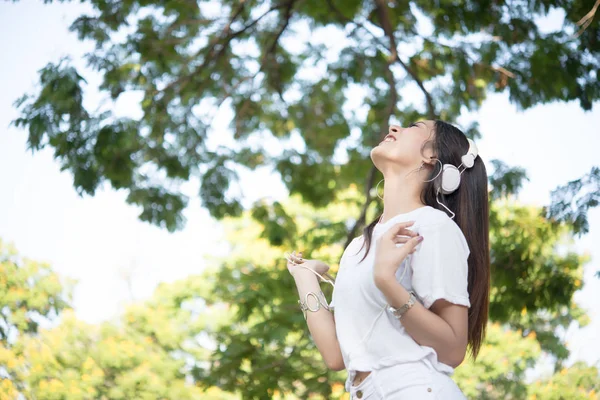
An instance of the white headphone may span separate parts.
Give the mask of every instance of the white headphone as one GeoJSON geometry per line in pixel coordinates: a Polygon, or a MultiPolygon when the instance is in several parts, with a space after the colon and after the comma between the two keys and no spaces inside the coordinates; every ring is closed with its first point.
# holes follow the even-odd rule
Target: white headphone
{"type": "Polygon", "coordinates": [[[437,190],[442,192],[444,194],[451,194],[459,187],[461,180],[461,175],[464,170],[473,167],[475,160],[478,155],[478,150],[476,145],[471,139],[467,139],[469,143],[469,148],[466,154],[461,157],[462,163],[457,167],[451,164],[443,164],[439,174],[434,178],[432,180],[436,179],[441,173],[441,179],[436,182],[437,190]],[[461,166],[464,169],[460,170],[461,166]]]}

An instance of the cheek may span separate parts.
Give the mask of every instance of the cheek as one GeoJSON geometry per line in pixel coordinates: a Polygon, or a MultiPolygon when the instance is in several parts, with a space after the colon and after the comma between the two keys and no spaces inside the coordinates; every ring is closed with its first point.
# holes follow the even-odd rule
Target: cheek
{"type": "Polygon", "coordinates": [[[422,141],[417,138],[413,137],[406,137],[401,140],[395,143],[394,153],[397,158],[402,161],[406,164],[410,165],[414,164],[416,160],[421,160],[421,151],[422,141]]]}

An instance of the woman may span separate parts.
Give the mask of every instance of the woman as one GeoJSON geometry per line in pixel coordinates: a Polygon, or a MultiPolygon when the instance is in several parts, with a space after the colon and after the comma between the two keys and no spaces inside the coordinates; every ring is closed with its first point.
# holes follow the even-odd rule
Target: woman
{"type": "Polygon", "coordinates": [[[334,370],[348,369],[346,388],[354,399],[465,399],[464,395],[450,377],[456,367],[461,364],[469,346],[471,355],[476,358],[484,337],[488,314],[490,276],[489,263],[488,195],[486,170],[474,144],[456,127],[440,120],[417,122],[406,128],[391,126],[385,139],[371,151],[371,160],[384,176],[383,214],[365,228],[362,236],[355,238],[345,250],[342,256],[331,303],[327,303],[317,280],[330,268],[321,261],[301,259],[301,253],[288,256],[288,268],[295,279],[310,333],[327,366],[334,370]]]}

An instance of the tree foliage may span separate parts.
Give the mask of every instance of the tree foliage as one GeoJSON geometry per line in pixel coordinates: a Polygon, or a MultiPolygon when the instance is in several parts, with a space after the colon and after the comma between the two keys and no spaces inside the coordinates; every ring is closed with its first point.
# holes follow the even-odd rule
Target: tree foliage
{"type": "MultiPolygon", "coordinates": [[[[313,2],[299,0],[186,2],[108,1],[87,0],[93,11],[76,19],[70,27],[80,39],[96,45],[85,57],[87,67],[102,77],[99,87],[86,87],[86,71],[78,69],[66,58],[40,70],[38,91],[22,96],[16,103],[21,115],[13,123],[28,130],[28,145],[33,151],[50,146],[63,169],[71,171],[78,193],[93,194],[103,181],[128,193],[127,202],[141,207],[140,219],[174,230],[184,226],[183,212],[189,200],[180,188],[186,180],[200,183],[200,200],[215,218],[242,213],[241,198],[233,193],[239,169],[265,166],[278,172],[292,194],[299,194],[313,206],[322,206],[333,200],[335,192],[356,183],[365,186],[365,210],[370,204],[375,171],[366,154],[379,141],[392,117],[403,124],[422,116],[456,121],[464,111],[477,109],[489,92],[506,92],[521,109],[553,101],[576,101],[587,111],[600,97],[600,87],[597,82],[600,65],[600,28],[596,21],[586,22],[584,30],[576,23],[594,7],[594,0],[509,2],[501,1],[432,2],[415,0],[409,2],[341,0],[313,2]],[[140,103],[138,116],[116,116],[114,103],[128,93],[140,103]],[[233,137],[211,129],[215,115],[221,109],[230,109],[233,137]],[[537,22],[552,12],[554,16],[564,13],[563,25],[557,30],[542,29],[537,22]],[[107,100],[96,111],[84,103],[88,91],[97,91],[107,100]],[[263,145],[267,139],[278,143],[277,149],[263,145]],[[221,145],[226,136],[231,145],[221,145]]],[[[595,206],[596,200],[578,203],[573,215],[563,208],[565,193],[557,190],[552,213],[576,219],[584,231],[587,208],[595,206]]],[[[471,135],[478,135],[477,124],[464,128],[471,135]]],[[[584,199],[594,188],[580,188],[584,199]]]]}
{"type": "MultiPolygon", "coordinates": [[[[78,320],[70,309],[65,288],[56,274],[47,264],[21,259],[13,248],[0,242],[0,299],[2,299],[3,331],[9,334],[0,341],[0,399],[38,399],[42,400],[119,399],[198,399],[203,391],[186,381],[186,359],[177,354],[185,340],[192,340],[193,329],[188,328],[194,321],[184,309],[175,310],[168,304],[158,307],[150,302],[142,307],[143,311],[133,305],[125,314],[123,321],[91,325],[78,320]],[[179,326],[184,320],[186,329],[179,326]]],[[[186,282],[169,287],[183,297],[186,282]]],[[[158,289],[154,298],[157,302],[162,301],[164,289],[158,289]]],[[[203,318],[210,318],[210,313],[204,313],[203,318]]]]}
{"type": "Polygon", "coordinates": [[[476,362],[468,360],[456,370],[453,376],[464,393],[468,398],[485,400],[492,399],[525,399],[529,388],[524,380],[526,369],[532,367],[541,354],[541,349],[532,332],[525,337],[522,331],[510,330],[496,322],[489,324],[486,339],[476,362]]]}
{"type": "Polygon", "coordinates": [[[72,282],[61,282],[58,276],[47,263],[41,263],[19,257],[16,249],[0,240],[0,344],[4,346],[10,346],[20,333],[36,333],[41,325],[48,324],[64,309],[69,307],[70,292],[69,288],[72,282]]]}
{"type": "MultiPolygon", "coordinates": [[[[458,121],[464,111],[477,109],[490,92],[505,92],[521,109],[552,101],[576,101],[587,111],[600,96],[600,27],[594,21],[581,30],[577,22],[594,7],[594,0],[509,2],[501,1],[405,2],[321,0],[157,2],[88,0],[94,11],[75,20],[70,30],[96,47],[84,57],[88,68],[102,77],[98,88],[87,85],[87,70],[78,69],[68,57],[39,71],[39,88],[15,101],[21,115],[13,123],[28,130],[28,147],[35,151],[50,146],[63,170],[69,170],[78,193],[93,195],[103,182],[128,193],[127,202],[141,207],[140,218],[173,231],[182,227],[188,199],[182,188],[188,182],[199,183],[199,197],[212,216],[224,220],[233,251],[204,274],[159,287],[150,301],[129,306],[119,320],[97,325],[84,324],[67,310],[58,326],[51,323],[69,304],[57,277],[43,264],[21,260],[12,251],[1,250],[0,288],[2,303],[0,366],[2,392],[42,398],[202,398],[340,398],[344,373],[327,371],[310,338],[296,301],[298,296],[280,255],[291,248],[304,250],[305,257],[322,259],[335,269],[344,247],[380,209],[372,191],[378,173],[367,156],[393,119],[402,124],[423,117],[458,121]],[[292,197],[282,202],[260,200],[246,210],[234,190],[239,171],[264,167],[277,171],[292,197]],[[551,12],[564,12],[562,28],[549,32],[540,28],[537,21],[551,12]],[[127,95],[140,101],[137,115],[120,116],[115,105],[127,95]],[[213,130],[215,115],[225,109],[231,112],[231,133],[213,130]],[[85,102],[90,91],[97,91],[107,100],[94,109],[85,102]]],[[[526,181],[526,171],[493,159],[491,206],[492,283],[489,334],[478,361],[460,366],[455,377],[470,397],[495,399],[550,395],[558,386],[566,396],[596,396],[597,369],[580,365],[563,368],[568,351],[555,330],[588,321],[573,299],[573,293],[582,287],[582,267],[587,258],[572,251],[570,237],[587,231],[587,210],[597,205],[598,170],[558,188],[544,210],[510,201],[526,181]],[[531,385],[524,383],[524,372],[544,352],[556,359],[556,375],[531,385]]],[[[475,120],[463,128],[469,137],[481,136],[475,120]]]]}
{"type": "Polygon", "coordinates": [[[600,375],[597,367],[589,366],[579,361],[569,368],[562,369],[556,373],[551,377],[532,384],[530,390],[531,398],[535,398],[552,400],[573,399],[573,400],[598,399],[600,391],[600,375]]]}

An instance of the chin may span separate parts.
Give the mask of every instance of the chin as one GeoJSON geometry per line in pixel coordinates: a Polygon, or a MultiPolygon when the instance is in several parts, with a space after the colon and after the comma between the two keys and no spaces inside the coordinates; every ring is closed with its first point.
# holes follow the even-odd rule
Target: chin
{"type": "Polygon", "coordinates": [[[384,164],[386,159],[388,158],[384,149],[380,146],[377,146],[372,149],[370,153],[370,157],[374,165],[379,169],[382,164],[384,164]]]}
{"type": "Polygon", "coordinates": [[[370,151],[370,157],[373,162],[375,162],[376,159],[381,157],[381,150],[378,145],[370,151]]]}

